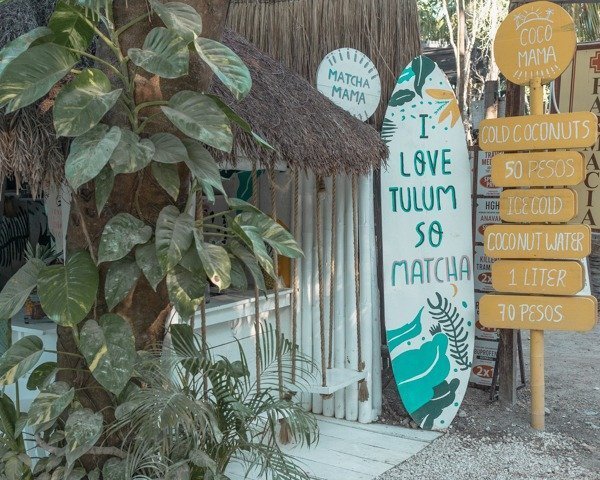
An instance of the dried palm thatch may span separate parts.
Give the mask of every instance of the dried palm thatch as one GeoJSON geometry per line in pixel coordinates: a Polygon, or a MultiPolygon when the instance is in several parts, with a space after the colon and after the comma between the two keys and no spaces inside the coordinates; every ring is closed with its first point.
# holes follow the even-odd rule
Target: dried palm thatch
{"type": "MultiPolygon", "coordinates": [[[[6,177],[14,177],[18,185],[28,183],[33,195],[37,197],[48,183],[61,181],[62,177],[64,159],[61,146],[55,135],[51,116],[42,106],[34,105],[10,115],[0,114],[0,187],[6,177]]],[[[54,4],[54,0],[42,0],[34,2],[30,0],[13,0],[0,6],[0,48],[20,35],[32,29],[45,24],[54,4]]]]}
{"type": "Polygon", "coordinates": [[[261,162],[286,161],[289,165],[325,176],[341,172],[365,174],[371,168],[378,168],[387,156],[387,149],[374,128],[361,122],[329,101],[304,79],[258,49],[238,34],[227,30],[222,41],[239,55],[249,68],[253,79],[253,85],[250,93],[242,102],[236,102],[224,86],[215,80],[211,88],[212,92],[223,98],[238,115],[247,120],[255,131],[264,138],[276,149],[276,153],[270,154],[253,140],[251,136],[238,129],[235,133],[236,151],[261,162]]]}
{"type": "Polygon", "coordinates": [[[383,119],[385,105],[394,87],[396,78],[410,60],[420,52],[417,5],[416,0],[234,0],[229,15],[230,26],[267,53],[307,79],[314,85],[318,66],[327,53],[338,48],[349,47],[357,49],[368,55],[376,64],[382,80],[382,102],[373,119],[375,125],[379,127],[383,119]]]}

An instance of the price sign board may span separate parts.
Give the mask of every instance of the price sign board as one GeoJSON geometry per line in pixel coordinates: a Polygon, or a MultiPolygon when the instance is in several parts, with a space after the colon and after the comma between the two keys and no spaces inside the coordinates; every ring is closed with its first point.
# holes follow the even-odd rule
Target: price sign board
{"type": "Polygon", "coordinates": [[[492,281],[494,289],[499,292],[512,293],[554,295],[574,295],[580,292],[584,286],[584,270],[582,264],[576,261],[531,261],[523,260],[519,261],[505,260],[500,260],[492,263],[492,281]]]}
{"type": "Polygon", "coordinates": [[[540,1],[528,4],[513,10],[499,26],[494,43],[494,50],[495,60],[500,70],[511,82],[521,85],[527,84],[536,77],[541,79],[542,83],[546,83],[558,77],[571,62],[576,48],[576,34],[573,20],[565,10],[556,4],[545,1],[540,1]]]}
{"type": "Polygon", "coordinates": [[[482,120],[480,124],[479,137],[480,148],[485,151],[504,151],[537,150],[590,147],[596,142],[598,117],[593,112],[575,112],[567,113],[522,116],[482,120]]]}
{"type": "Polygon", "coordinates": [[[506,295],[499,295],[487,294],[482,297],[479,304],[480,312],[480,321],[486,327],[493,328],[543,330],[586,331],[593,329],[596,323],[597,300],[591,296],[557,297],[506,295]]]}
{"type": "Polygon", "coordinates": [[[520,222],[524,223],[539,222],[553,222],[558,223],[567,222],[577,215],[577,197],[575,192],[569,189],[545,189],[513,190],[515,189],[502,192],[500,198],[500,216],[503,221],[508,222],[520,222]]]}
{"type": "Polygon", "coordinates": [[[492,160],[491,173],[492,182],[499,187],[550,186],[574,186],[583,181],[585,173],[584,155],[576,151],[556,151],[554,152],[536,152],[501,154],[495,155],[492,160]]]}
{"type": "Polygon", "coordinates": [[[484,234],[484,250],[486,255],[493,258],[516,259],[540,258],[563,259],[581,259],[591,254],[591,228],[586,225],[510,225],[502,224],[487,227],[484,234]]]}

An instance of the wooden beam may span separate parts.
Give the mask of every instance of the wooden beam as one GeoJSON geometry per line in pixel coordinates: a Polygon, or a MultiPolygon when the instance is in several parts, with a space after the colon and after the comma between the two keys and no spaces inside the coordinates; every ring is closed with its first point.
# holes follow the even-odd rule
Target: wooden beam
{"type": "MultiPolygon", "coordinates": [[[[499,359],[498,363],[499,373],[499,400],[504,404],[512,406],[516,404],[517,398],[517,370],[518,360],[517,331],[502,329],[500,335],[500,342],[502,347],[498,351],[499,359]]],[[[523,115],[524,89],[517,85],[507,81],[506,106],[506,117],[523,115]]]]}

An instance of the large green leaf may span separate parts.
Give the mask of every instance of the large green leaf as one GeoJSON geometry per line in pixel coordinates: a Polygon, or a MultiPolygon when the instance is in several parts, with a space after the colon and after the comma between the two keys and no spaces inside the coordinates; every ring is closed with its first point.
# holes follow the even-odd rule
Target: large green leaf
{"type": "Polygon", "coordinates": [[[188,154],[185,146],[181,141],[181,140],[171,133],[158,133],[151,136],[150,139],[156,148],[152,160],[160,163],[175,164],[188,159],[188,154]]]}
{"type": "Polygon", "coordinates": [[[115,262],[111,263],[106,276],[105,285],[105,297],[108,308],[111,310],[117,306],[130,292],[135,286],[139,278],[141,271],[135,260],[131,257],[126,257],[115,262]]]}
{"type": "Polygon", "coordinates": [[[47,388],[42,391],[33,401],[28,412],[27,425],[37,427],[36,430],[42,429],[56,420],[70,404],[74,397],[74,389],[70,387],[65,382],[55,382],[47,388]]]}
{"type": "Polygon", "coordinates": [[[178,169],[176,165],[163,163],[152,162],[151,169],[153,175],[159,184],[170,196],[173,200],[177,200],[180,188],[180,179],[178,169]]]}
{"type": "Polygon", "coordinates": [[[116,395],[121,392],[131,377],[134,367],[136,355],[134,334],[129,323],[119,316],[114,314],[105,314],[100,319],[98,323],[93,320],[88,320],[81,329],[80,338],[80,351],[84,356],[94,377],[102,386],[116,395]]]}
{"type": "Polygon", "coordinates": [[[85,9],[76,5],[70,4],[64,1],[59,1],[56,5],[53,13],[49,21],[48,25],[54,34],[53,43],[77,50],[83,52],[87,51],[94,36],[94,30],[91,23],[92,19],[88,17],[85,9]]]}
{"type": "Polygon", "coordinates": [[[144,222],[127,213],[119,213],[110,219],[105,226],[100,242],[98,254],[98,259],[99,263],[118,260],[124,257],[131,251],[134,246],[148,242],[152,235],[152,228],[144,224],[144,222]]]}
{"type": "Polygon", "coordinates": [[[7,457],[5,463],[5,475],[6,480],[21,480],[31,478],[31,473],[30,469],[25,462],[26,456],[20,455],[15,452],[11,452],[7,457]]]}
{"type": "Polygon", "coordinates": [[[237,100],[242,100],[250,91],[252,85],[252,81],[249,70],[243,61],[228,47],[217,41],[206,38],[196,38],[194,44],[197,52],[204,62],[206,62],[213,72],[234,95],[237,100]]]}
{"type": "Polygon", "coordinates": [[[112,109],[121,94],[121,89],[112,90],[112,86],[107,76],[101,70],[91,68],[85,70],[71,82],[62,88],[56,99],[53,111],[54,125],[57,135],[72,137],[83,135],[97,125],[107,112],[112,109]]]}
{"type": "Polygon", "coordinates": [[[202,189],[209,201],[214,202],[215,198],[213,189],[217,189],[225,195],[225,191],[219,169],[217,164],[208,150],[202,146],[199,142],[189,139],[184,139],[183,142],[187,151],[188,158],[185,162],[194,177],[201,185],[202,189]]]}
{"type": "Polygon", "coordinates": [[[39,360],[43,352],[43,342],[38,336],[27,336],[22,338],[12,345],[0,358],[0,385],[4,386],[15,383],[21,377],[32,369],[39,360]]]}
{"type": "Polygon", "coordinates": [[[102,478],[105,480],[129,480],[127,472],[128,470],[126,461],[114,457],[109,459],[103,466],[102,471],[102,478]]]}
{"type": "Polygon", "coordinates": [[[231,264],[231,269],[230,273],[231,281],[231,287],[237,290],[244,291],[248,290],[248,283],[246,275],[243,264],[234,255],[229,255],[231,264]]]}
{"type": "Polygon", "coordinates": [[[115,177],[114,173],[109,165],[106,165],[96,177],[95,180],[95,196],[97,212],[100,215],[113,189],[115,177]]]}
{"type": "Polygon", "coordinates": [[[188,136],[223,151],[230,152],[233,144],[233,137],[227,116],[221,110],[209,96],[190,91],[182,91],[173,95],[166,106],[161,107],[163,112],[178,129],[188,136]]]}
{"type": "Polygon", "coordinates": [[[56,362],[46,362],[37,366],[32,372],[29,377],[26,385],[27,389],[33,391],[33,390],[46,388],[53,380],[58,370],[58,366],[56,362]]]}
{"type": "Polygon", "coordinates": [[[115,126],[109,129],[108,125],[99,124],[83,135],[74,139],[71,145],[70,152],[65,164],[65,174],[68,181],[75,190],[82,185],[95,178],[102,170],[108,162],[115,149],[119,143],[122,135],[122,131],[119,127],[115,126]]]}
{"type": "Polygon", "coordinates": [[[154,11],[162,20],[166,27],[175,32],[182,38],[189,42],[193,41],[195,37],[201,34],[202,28],[202,21],[201,17],[192,6],[186,4],[181,2],[171,2],[163,4],[156,0],[149,0],[154,11]]]}
{"type": "Polygon", "coordinates": [[[10,319],[20,311],[31,293],[37,284],[40,271],[45,266],[44,262],[36,258],[32,258],[11,277],[6,284],[0,294],[0,319],[10,319]]]}
{"type": "Polygon", "coordinates": [[[89,409],[80,409],[70,414],[65,425],[66,451],[66,456],[67,464],[71,465],[79,458],[90,450],[100,438],[103,428],[103,417],[101,413],[93,411],[89,409]]]}
{"type": "Polygon", "coordinates": [[[291,234],[269,216],[262,213],[247,211],[239,214],[233,221],[242,226],[252,226],[256,228],[261,238],[275,249],[279,254],[293,258],[298,258],[303,255],[302,251],[291,234]]]}
{"type": "MultiPolygon", "coordinates": [[[[227,246],[232,254],[241,261],[250,273],[257,287],[262,291],[266,291],[266,287],[264,277],[261,269],[256,257],[236,240],[228,242],[227,246]]],[[[269,260],[270,269],[272,270],[273,268],[272,262],[268,254],[266,255],[269,260]]]]}
{"type": "Polygon", "coordinates": [[[38,27],[18,37],[7,44],[5,46],[0,52],[0,77],[8,64],[29,48],[30,45],[37,40],[52,33],[50,29],[46,27],[38,27]]]}
{"type": "Polygon", "coordinates": [[[0,105],[8,104],[5,112],[10,113],[29,105],[48,93],[52,87],[68,73],[77,61],[76,57],[65,48],[52,43],[46,43],[33,47],[22,53],[8,64],[4,70],[0,83],[0,105]]]}
{"type": "Polygon", "coordinates": [[[156,253],[156,249],[154,243],[150,243],[137,247],[135,253],[136,262],[141,269],[149,283],[155,291],[158,285],[165,276],[159,263],[156,253]]]}
{"type": "Polygon", "coordinates": [[[188,43],[173,31],[163,27],[158,27],[151,30],[146,37],[142,49],[132,48],[128,50],[128,55],[132,63],[142,68],[151,73],[161,77],[171,79],[180,77],[188,73],[189,57],[188,43]]]}
{"type": "MultiPolygon", "coordinates": [[[[253,253],[255,258],[268,275],[274,278],[274,266],[273,261],[260,234],[259,230],[255,226],[238,224],[237,218],[232,221],[231,228],[253,253]]],[[[243,258],[238,257],[243,261],[243,258]]]]}
{"type": "Polygon", "coordinates": [[[167,272],[177,264],[191,245],[193,240],[194,219],[187,213],[180,213],[176,206],[171,205],[164,208],[159,215],[156,227],[156,237],[155,241],[157,258],[164,272],[167,272]]]}
{"type": "Polygon", "coordinates": [[[181,317],[186,319],[192,316],[204,297],[206,286],[206,278],[202,271],[192,272],[178,265],[167,274],[167,280],[166,278],[169,299],[181,317]]]}
{"type": "Polygon", "coordinates": [[[4,434],[9,439],[14,438],[15,430],[15,426],[18,417],[14,403],[9,396],[3,393],[0,393],[0,433],[4,434]]]}
{"type": "Polygon", "coordinates": [[[209,243],[201,241],[200,237],[196,236],[196,248],[204,269],[210,281],[216,285],[221,290],[228,288],[231,282],[231,264],[228,253],[223,247],[209,243]]]}
{"type": "Polygon", "coordinates": [[[96,266],[87,252],[80,251],[68,256],[66,265],[56,265],[44,268],[40,273],[38,283],[38,291],[42,307],[50,319],[62,326],[72,327],[78,324],[87,316],[95,301],[98,288],[99,276],[96,266]]]}
{"type": "Polygon", "coordinates": [[[128,173],[132,173],[140,170],[146,167],[150,162],[154,154],[154,144],[148,139],[142,139],[135,133],[130,130],[122,129],[122,134],[119,142],[110,158],[110,164],[115,174],[128,173]]]}

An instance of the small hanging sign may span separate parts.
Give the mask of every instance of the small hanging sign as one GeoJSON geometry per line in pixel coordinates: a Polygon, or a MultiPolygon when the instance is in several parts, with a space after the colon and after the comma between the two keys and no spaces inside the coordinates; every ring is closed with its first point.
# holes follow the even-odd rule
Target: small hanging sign
{"type": "Polygon", "coordinates": [[[351,48],[341,48],[328,54],[321,63],[317,72],[317,89],[334,103],[362,121],[368,120],[376,110],[379,105],[381,97],[381,83],[378,71],[374,64],[366,55],[359,51],[351,48]]]}

